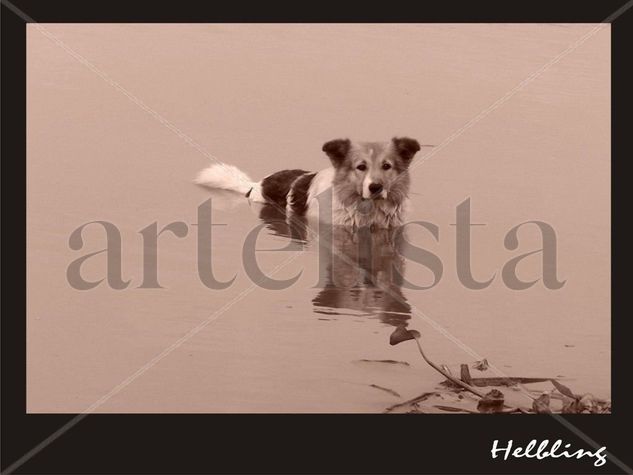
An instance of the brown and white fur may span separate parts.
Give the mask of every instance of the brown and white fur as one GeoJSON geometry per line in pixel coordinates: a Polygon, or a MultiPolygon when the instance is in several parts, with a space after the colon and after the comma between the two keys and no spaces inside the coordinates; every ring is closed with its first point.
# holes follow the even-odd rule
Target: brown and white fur
{"type": "Polygon", "coordinates": [[[355,228],[367,226],[385,228],[402,225],[407,208],[410,183],[408,168],[413,157],[420,149],[419,143],[414,139],[404,137],[385,142],[353,142],[348,139],[337,139],[325,143],[322,148],[331,161],[332,166],[318,172],[312,172],[296,169],[277,172],[257,182],[252,181],[244,172],[230,165],[216,164],[200,172],[195,182],[210,187],[231,190],[244,194],[250,201],[273,204],[286,209],[288,213],[355,228]]]}

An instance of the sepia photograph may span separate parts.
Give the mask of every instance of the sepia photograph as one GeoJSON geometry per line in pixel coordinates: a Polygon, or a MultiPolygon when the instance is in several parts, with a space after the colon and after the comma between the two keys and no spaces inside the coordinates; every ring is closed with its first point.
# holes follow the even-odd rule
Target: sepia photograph
{"type": "Polygon", "coordinates": [[[35,24],[27,26],[27,408],[29,413],[200,413],[432,413],[513,412],[610,413],[610,25],[556,24],[35,24]]]}
{"type": "Polygon", "coordinates": [[[379,5],[323,2],[290,7],[272,2],[245,4],[110,2],[2,0],[2,269],[0,474],[435,473],[633,473],[625,429],[630,426],[628,376],[630,322],[626,308],[627,171],[631,107],[630,34],[633,30],[633,0],[534,2],[528,6],[500,1],[379,5]]]}

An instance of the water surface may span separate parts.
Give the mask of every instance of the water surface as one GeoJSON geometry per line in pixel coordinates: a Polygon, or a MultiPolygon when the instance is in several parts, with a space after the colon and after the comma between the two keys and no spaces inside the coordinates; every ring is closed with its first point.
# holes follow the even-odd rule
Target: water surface
{"type": "MultiPolygon", "coordinates": [[[[585,25],[54,25],[44,27],[75,52],[73,56],[30,24],[27,30],[28,220],[27,408],[31,412],[82,412],[142,367],[141,374],[97,408],[101,412],[379,412],[400,399],[371,385],[392,389],[406,399],[435,387],[442,378],[422,361],[414,344],[388,345],[389,336],[397,324],[420,330],[428,356],[454,370],[483,356],[509,376],[562,377],[575,391],[610,396],[610,85],[610,30],[606,26],[466,130],[464,126],[594,27],[585,25]],[[413,219],[437,224],[439,241],[420,225],[409,228],[408,239],[443,259],[441,282],[428,290],[411,290],[392,274],[394,267],[410,284],[429,286],[434,275],[418,262],[402,261],[389,236],[373,235],[369,242],[344,232],[333,236],[330,249],[292,231],[275,211],[249,205],[244,198],[210,192],[191,183],[196,173],[214,157],[239,166],[256,179],[281,168],[321,169],[329,164],[320,147],[337,136],[361,140],[387,140],[395,135],[410,135],[426,145],[414,160],[412,171],[413,219]],[[561,290],[547,290],[541,280],[528,290],[511,291],[502,283],[501,268],[512,257],[541,248],[541,236],[533,225],[521,229],[519,249],[506,250],[503,237],[515,225],[534,219],[553,225],[558,237],[558,277],[567,282],[561,290]],[[131,282],[125,290],[113,290],[104,283],[84,292],[69,287],[65,271],[72,260],[105,247],[104,230],[97,224],[84,228],[82,251],[70,250],[67,239],[77,227],[95,220],[109,221],[121,229],[123,279],[131,282]],[[472,226],[472,270],[477,281],[495,280],[484,290],[468,290],[458,281],[455,263],[455,208],[470,197],[472,226]],[[206,288],[197,276],[197,207],[212,197],[212,252],[215,279],[235,282],[223,291],[206,288]],[[143,289],[142,230],[156,222],[160,228],[175,220],[187,223],[187,237],[159,236],[159,289],[143,289]],[[259,225],[257,263],[276,279],[300,278],[286,290],[268,290],[254,285],[241,263],[245,236],[259,225]],[[367,275],[389,289],[387,293],[360,278],[332,249],[358,262],[367,275]],[[199,330],[157,363],[143,366],[194,329],[199,330]],[[377,363],[370,360],[395,360],[406,364],[377,363]]],[[[86,281],[105,277],[105,255],[89,259],[81,270],[86,281]]],[[[539,254],[521,263],[518,274],[526,281],[541,277],[539,254]]]]}

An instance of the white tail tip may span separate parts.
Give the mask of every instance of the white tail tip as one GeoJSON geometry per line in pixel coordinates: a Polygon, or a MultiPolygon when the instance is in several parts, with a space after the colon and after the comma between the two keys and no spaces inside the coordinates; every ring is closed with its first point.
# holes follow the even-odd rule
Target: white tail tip
{"type": "Polygon", "coordinates": [[[200,171],[194,181],[197,184],[213,188],[223,189],[237,192],[245,195],[255,184],[247,175],[236,167],[231,165],[221,164],[218,163],[200,171]]]}

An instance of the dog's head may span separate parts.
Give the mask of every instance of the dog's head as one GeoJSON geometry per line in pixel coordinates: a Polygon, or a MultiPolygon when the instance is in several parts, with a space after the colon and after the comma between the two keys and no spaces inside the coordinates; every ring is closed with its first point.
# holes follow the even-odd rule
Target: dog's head
{"type": "Polygon", "coordinates": [[[389,142],[352,142],[348,139],[338,139],[330,141],[324,144],[322,149],[329,157],[336,171],[334,185],[340,199],[346,204],[350,204],[360,199],[385,200],[392,202],[401,202],[407,195],[409,184],[408,167],[413,157],[420,149],[419,143],[414,139],[403,137],[393,139],[389,142]]]}

